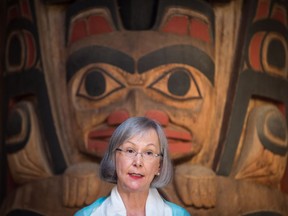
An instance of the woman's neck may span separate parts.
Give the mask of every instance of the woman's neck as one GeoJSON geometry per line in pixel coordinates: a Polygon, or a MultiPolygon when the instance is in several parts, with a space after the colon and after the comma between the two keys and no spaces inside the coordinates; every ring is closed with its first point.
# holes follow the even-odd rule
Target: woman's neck
{"type": "Polygon", "coordinates": [[[145,216],[145,210],[147,198],[148,198],[149,190],[142,192],[131,192],[122,190],[118,188],[118,192],[121,197],[126,209],[127,215],[128,216],[133,216],[135,215],[139,216],[141,215],[145,216]]]}

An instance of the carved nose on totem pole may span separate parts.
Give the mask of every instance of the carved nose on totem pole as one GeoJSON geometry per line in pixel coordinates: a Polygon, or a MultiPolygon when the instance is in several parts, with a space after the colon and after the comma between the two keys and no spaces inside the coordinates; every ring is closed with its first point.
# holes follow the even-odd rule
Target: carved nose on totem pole
{"type": "Polygon", "coordinates": [[[136,73],[132,75],[128,75],[126,78],[129,85],[134,86],[139,86],[144,84],[144,80],[143,76],[137,73],[136,73]]]}

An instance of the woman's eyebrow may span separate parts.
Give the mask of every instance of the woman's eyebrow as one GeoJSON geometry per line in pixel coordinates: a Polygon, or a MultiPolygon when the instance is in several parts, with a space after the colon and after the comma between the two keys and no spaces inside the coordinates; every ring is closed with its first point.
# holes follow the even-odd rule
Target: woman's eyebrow
{"type": "Polygon", "coordinates": [[[127,140],[128,143],[132,143],[131,144],[135,145],[137,144],[129,140],[127,140]]]}

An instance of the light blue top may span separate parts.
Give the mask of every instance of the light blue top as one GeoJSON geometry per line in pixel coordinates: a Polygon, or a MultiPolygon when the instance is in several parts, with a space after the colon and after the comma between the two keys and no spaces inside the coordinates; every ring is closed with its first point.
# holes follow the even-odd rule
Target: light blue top
{"type": "MultiPolygon", "coordinates": [[[[93,210],[101,205],[107,198],[108,197],[103,197],[101,198],[100,198],[91,204],[81,209],[74,214],[74,216],[90,216],[93,210]]],[[[164,201],[167,205],[171,207],[172,211],[172,215],[175,216],[190,216],[190,213],[186,210],[180,206],[177,205],[171,202],[164,200],[164,201]]]]}

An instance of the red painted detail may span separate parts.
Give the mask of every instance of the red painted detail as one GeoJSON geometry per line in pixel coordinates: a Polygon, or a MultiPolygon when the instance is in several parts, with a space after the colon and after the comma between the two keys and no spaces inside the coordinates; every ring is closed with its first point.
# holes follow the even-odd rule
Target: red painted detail
{"type": "Polygon", "coordinates": [[[283,25],[287,27],[287,17],[285,11],[285,9],[281,7],[277,7],[273,8],[271,16],[271,18],[278,21],[283,24],[283,25]]]}
{"type": "Polygon", "coordinates": [[[285,116],[286,116],[286,109],[284,104],[282,103],[281,103],[277,106],[281,113],[285,116]]]}
{"type": "Polygon", "coordinates": [[[72,23],[71,27],[70,38],[69,42],[72,43],[82,38],[87,36],[88,34],[87,30],[86,21],[83,19],[79,20],[76,20],[76,21],[72,23]]]}
{"type": "Polygon", "coordinates": [[[8,194],[13,193],[13,190],[14,192],[16,188],[20,186],[18,185],[17,185],[13,179],[10,169],[8,168],[7,174],[6,177],[6,193],[8,194]]]}
{"type": "Polygon", "coordinates": [[[163,32],[173,33],[181,35],[188,35],[188,21],[189,21],[187,16],[182,16],[176,15],[178,16],[173,16],[173,17],[169,19],[162,29],[163,32]]]}
{"type": "Polygon", "coordinates": [[[258,20],[267,18],[269,15],[270,4],[270,0],[259,0],[258,3],[257,9],[255,17],[255,20],[258,20]]]}
{"type": "Polygon", "coordinates": [[[88,21],[89,35],[93,35],[107,33],[112,32],[113,30],[108,21],[105,17],[97,15],[98,16],[90,16],[88,19],[88,21]]]}
{"type": "Polygon", "coordinates": [[[145,116],[152,119],[157,121],[158,122],[163,126],[167,126],[169,123],[169,118],[167,114],[159,110],[150,110],[146,112],[145,116]]]}
{"type": "Polygon", "coordinates": [[[26,66],[26,68],[30,68],[35,64],[36,58],[36,51],[34,39],[31,33],[27,32],[26,31],[24,35],[25,41],[25,42],[27,49],[26,58],[27,56],[26,62],[25,68],[26,66]]]}
{"type": "Polygon", "coordinates": [[[104,129],[98,129],[91,131],[88,135],[87,144],[86,148],[90,151],[99,153],[104,154],[108,147],[108,141],[112,135],[115,129],[116,128],[108,128],[104,129]]]}
{"type": "MultiPolygon", "coordinates": [[[[284,174],[280,183],[281,189],[281,191],[287,194],[288,194],[288,161],[287,161],[285,170],[284,174]]],[[[284,116],[286,120],[286,118],[287,112],[284,104],[283,103],[279,103],[277,107],[284,116]]]]}
{"type": "Polygon", "coordinates": [[[195,38],[203,41],[207,43],[210,43],[211,39],[210,38],[209,29],[209,25],[206,23],[198,19],[192,19],[190,23],[190,36],[193,38],[195,38]]]}
{"type": "Polygon", "coordinates": [[[179,131],[168,129],[164,129],[164,131],[168,139],[173,139],[185,141],[190,141],[192,140],[192,136],[191,133],[184,131],[179,131]]]}
{"type": "Polygon", "coordinates": [[[174,141],[168,140],[169,146],[168,144],[169,148],[169,152],[173,154],[179,154],[179,155],[184,153],[191,152],[191,151],[193,147],[193,146],[192,142],[186,142],[174,141]]]}
{"type": "Polygon", "coordinates": [[[257,71],[262,71],[261,62],[261,48],[264,36],[265,36],[265,33],[263,31],[262,33],[258,33],[253,36],[250,42],[249,51],[249,61],[253,69],[257,71]]]}
{"type": "Polygon", "coordinates": [[[8,109],[9,111],[13,110],[14,106],[18,103],[14,100],[16,99],[10,99],[8,103],[8,109]]]}
{"type": "Polygon", "coordinates": [[[15,6],[11,6],[8,10],[7,15],[7,21],[9,22],[16,18],[20,16],[20,12],[18,7],[16,6],[18,5],[13,5],[15,6]]]}
{"type": "Polygon", "coordinates": [[[32,17],[29,4],[28,0],[24,0],[20,1],[21,14],[22,16],[27,18],[31,20],[32,20],[32,17]]]}
{"type": "Polygon", "coordinates": [[[280,183],[282,184],[280,184],[281,186],[281,191],[287,194],[288,194],[288,162],[287,160],[286,167],[286,168],[282,179],[280,183]]]}
{"type": "Polygon", "coordinates": [[[107,121],[108,125],[112,126],[119,125],[130,117],[129,112],[125,110],[118,110],[116,111],[111,113],[108,118],[107,121]]]}
{"type": "Polygon", "coordinates": [[[90,132],[88,136],[89,139],[93,139],[106,138],[110,138],[113,133],[115,129],[113,128],[108,128],[104,129],[100,129],[96,130],[90,132]]]}
{"type": "Polygon", "coordinates": [[[88,144],[87,149],[89,152],[93,152],[101,155],[104,155],[106,151],[108,148],[108,141],[98,140],[89,140],[88,144]]]}

